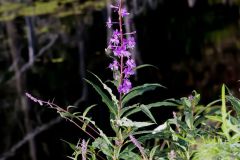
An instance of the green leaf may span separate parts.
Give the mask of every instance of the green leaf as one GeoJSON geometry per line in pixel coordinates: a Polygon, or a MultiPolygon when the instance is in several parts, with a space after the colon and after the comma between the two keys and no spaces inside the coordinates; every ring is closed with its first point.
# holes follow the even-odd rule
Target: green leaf
{"type": "Polygon", "coordinates": [[[156,83],[152,84],[146,84],[132,88],[129,93],[123,96],[122,103],[123,108],[127,102],[132,99],[136,97],[141,95],[147,91],[150,91],[156,89],[157,87],[161,87],[165,88],[165,87],[159,84],[155,84],[156,83]]]}
{"type": "Polygon", "coordinates": [[[155,148],[154,146],[150,152],[149,160],[155,160],[153,159],[156,151],[159,146],[155,146],[155,148]]]}
{"type": "Polygon", "coordinates": [[[113,147],[114,146],[110,141],[108,137],[106,135],[102,130],[98,128],[98,130],[100,134],[100,136],[106,141],[104,142],[108,142],[106,143],[113,147]]]}
{"type": "Polygon", "coordinates": [[[135,105],[128,106],[121,109],[120,113],[120,117],[126,112],[132,109],[139,107],[139,104],[133,104],[135,105]]]}
{"type": "Polygon", "coordinates": [[[192,105],[191,102],[188,98],[184,97],[182,99],[181,97],[182,103],[185,107],[191,108],[192,105]]]}
{"type": "Polygon", "coordinates": [[[193,129],[193,116],[191,112],[185,112],[185,121],[187,125],[189,128],[189,129],[193,129]]]}
{"type": "Polygon", "coordinates": [[[210,103],[205,107],[204,107],[198,111],[195,115],[196,116],[200,114],[208,109],[219,102],[221,102],[221,100],[219,99],[217,100],[216,100],[210,103]]]}
{"type": "Polygon", "coordinates": [[[229,141],[230,139],[229,130],[227,124],[227,115],[226,102],[225,89],[225,85],[222,85],[221,94],[222,105],[221,109],[222,119],[222,124],[221,128],[224,134],[227,138],[229,141]]]}
{"type": "Polygon", "coordinates": [[[133,127],[140,128],[152,125],[155,123],[143,122],[136,122],[129,119],[125,117],[124,116],[121,120],[117,120],[116,122],[119,126],[128,127],[133,127]]]}
{"type": "Polygon", "coordinates": [[[76,117],[72,114],[68,112],[62,111],[57,111],[57,113],[59,113],[62,118],[74,118],[76,117]]]}
{"type": "Polygon", "coordinates": [[[214,121],[221,122],[222,122],[222,117],[218,116],[206,116],[206,118],[207,118],[214,121]]]}
{"type": "Polygon", "coordinates": [[[164,124],[160,125],[152,131],[152,135],[153,134],[159,133],[165,130],[166,128],[167,130],[168,125],[166,121],[164,124]]]}
{"type": "Polygon", "coordinates": [[[109,93],[111,97],[113,102],[114,102],[115,108],[117,109],[119,101],[118,103],[118,101],[116,97],[112,92],[111,88],[110,88],[104,83],[102,81],[98,76],[91,72],[90,73],[96,77],[100,82],[103,86],[106,91],[108,91],[108,93],[109,93]]]}
{"type": "Polygon", "coordinates": [[[136,67],[135,66],[135,70],[136,70],[147,67],[152,67],[156,69],[159,69],[155,66],[150,64],[142,64],[144,65],[140,65],[136,67]]]}
{"type": "Polygon", "coordinates": [[[75,106],[68,106],[67,109],[68,112],[71,108],[78,108],[75,106]]]}
{"type": "Polygon", "coordinates": [[[75,151],[76,149],[76,145],[73,144],[65,140],[62,139],[60,140],[68,144],[71,149],[75,151]]]}
{"type": "Polygon", "coordinates": [[[127,160],[133,160],[133,156],[134,158],[134,160],[142,160],[141,156],[140,156],[137,154],[129,150],[128,149],[127,147],[123,152],[122,151],[119,157],[120,159],[127,160]]]}
{"type": "Polygon", "coordinates": [[[226,96],[227,100],[231,103],[238,116],[239,118],[240,116],[240,100],[238,98],[231,96],[226,96]]]}
{"type": "Polygon", "coordinates": [[[96,148],[100,150],[107,156],[112,157],[113,153],[113,150],[112,149],[104,139],[99,137],[100,138],[94,139],[96,140],[92,143],[92,147],[96,148]]]}
{"type": "Polygon", "coordinates": [[[140,108],[144,114],[145,113],[155,124],[156,122],[156,121],[149,109],[146,107],[148,106],[142,105],[141,104],[140,108]]]}
{"type": "Polygon", "coordinates": [[[82,116],[85,117],[86,117],[87,113],[94,107],[97,105],[95,104],[93,105],[92,105],[86,108],[84,111],[82,116]]]}
{"type": "MultiPolygon", "coordinates": [[[[172,102],[164,101],[162,102],[157,102],[145,105],[144,106],[149,110],[154,107],[169,106],[178,106],[178,105],[172,102]]],[[[142,111],[141,108],[136,106],[136,108],[134,105],[135,108],[131,110],[130,109],[132,108],[128,109],[131,111],[129,111],[123,116],[127,117],[131,115],[140,111],[142,111]]]]}
{"type": "Polygon", "coordinates": [[[110,112],[116,116],[117,114],[117,112],[115,108],[114,109],[114,104],[112,102],[108,97],[101,89],[101,88],[96,85],[90,81],[86,79],[85,79],[87,83],[91,84],[93,87],[102,98],[102,101],[106,104],[110,111],[110,112]]]}

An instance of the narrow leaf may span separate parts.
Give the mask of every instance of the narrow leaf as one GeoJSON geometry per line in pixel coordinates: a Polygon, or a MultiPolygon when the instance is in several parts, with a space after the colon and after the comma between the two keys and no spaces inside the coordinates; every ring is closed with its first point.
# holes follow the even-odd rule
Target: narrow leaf
{"type": "Polygon", "coordinates": [[[102,101],[106,104],[112,114],[113,113],[116,117],[116,112],[118,111],[114,110],[113,105],[114,107],[114,105],[110,99],[108,97],[98,86],[94,84],[90,81],[86,79],[85,79],[87,83],[91,84],[92,86],[102,98],[102,101]]]}
{"type": "Polygon", "coordinates": [[[99,137],[100,138],[94,139],[96,140],[92,143],[92,147],[97,148],[100,150],[106,155],[110,157],[112,156],[112,150],[111,146],[108,145],[104,139],[99,137]]]}
{"type": "Polygon", "coordinates": [[[73,144],[65,140],[61,139],[60,140],[68,144],[71,149],[75,151],[76,149],[76,145],[73,144]]]}
{"type": "Polygon", "coordinates": [[[231,96],[226,96],[227,100],[230,101],[230,102],[235,110],[238,116],[240,117],[240,100],[238,98],[231,96]]]}
{"type": "Polygon", "coordinates": [[[103,86],[106,91],[108,91],[108,93],[109,93],[111,97],[113,102],[114,102],[115,107],[117,108],[118,104],[118,101],[116,97],[112,92],[112,89],[109,87],[104,83],[102,81],[98,76],[91,72],[90,73],[96,77],[103,86]]]}
{"type": "Polygon", "coordinates": [[[120,154],[119,158],[125,160],[133,160],[133,156],[134,158],[134,160],[142,160],[142,157],[137,154],[133,152],[132,153],[133,148],[126,147],[120,154]]]}
{"type": "Polygon", "coordinates": [[[141,95],[147,91],[150,91],[156,89],[157,87],[161,87],[165,88],[165,87],[159,84],[155,84],[155,83],[153,84],[146,84],[132,88],[129,93],[124,96],[122,100],[122,106],[126,106],[124,105],[130,100],[136,97],[141,95]]]}
{"type": "Polygon", "coordinates": [[[143,122],[136,122],[129,119],[125,117],[121,118],[123,119],[117,120],[117,124],[120,126],[129,127],[133,127],[140,128],[152,125],[155,123],[143,122]]]}
{"type": "Polygon", "coordinates": [[[86,108],[84,111],[82,116],[85,117],[86,117],[87,113],[94,107],[97,105],[95,104],[93,105],[92,105],[86,108]]]}
{"type": "Polygon", "coordinates": [[[156,121],[149,109],[146,107],[148,106],[142,105],[141,104],[140,108],[144,114],[145,113],[155,124],[156,122],[156,121]]]}
{"type": "Polygon", "coordinates": [[[126,112],[135,108],[139,107],[139,104],[133,104],[135,105],[128,106],[121,109],[120,113],[120,117],[126,112]]]}
{"type": "Polygon", "coordinates": [[[207,118],[214,121],[221,122],[222,122],[222,118],[219,116],[206,116],[206,118],[207,118]]]}
{"type": "Polygon", "coordinates": [[[156,69],[159,69],[155,66],[150,64],[142,64],[144,65],[140,65],[136,67],[135,66],[135,70],[136,70],[147,67],[152,67],[156,69]]]}
{"type": "Polygon", "coordinates": [[[155,160],[153,159],[156,151],[159,146],[155,146],[155,148],[154,146],[150,152],[150,155],[149,160],[155,160]]]}
{"type": "MultiPolygon", "coordinates": [[[[143,106],[147,106],[145,107],[149,110],[154,107],[169,106],[179,106],[177,104],[170,102],[165,101],[161,102],[157,102],[145,105],[143,106]]],[[[141,108],[139,107],[135,107],[135,108],[127,112],[124,116],[127,117],[131,115],[140,111],[141,111],[141,108]]]]}

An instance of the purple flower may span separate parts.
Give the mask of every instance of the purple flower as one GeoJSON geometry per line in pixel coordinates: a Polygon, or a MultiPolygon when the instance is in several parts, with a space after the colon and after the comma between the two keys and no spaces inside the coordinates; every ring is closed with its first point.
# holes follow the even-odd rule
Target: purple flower
{"type": "Polygon", "coordinates": [[[130,57],[131,53],[125,49],[122,49],[121,51],[121,55],[125,57],[130,57]]]}
{"type": "Polygon", "coordinates": [[[134,37],[129,37],[126,42],[127,42],[127,48],[133,49],[134,48],[136,43],[134,37]]]}
{"type": "Polygon", "coordinates": [[[130,76],[135,74],[134,70],[132,68],[128,67],[124,69],[124,72],[125,78],[129,78],[130,76]]]}
{"type": "Polygon", "coordinates": [[[194,100],[194,96],[190,95],[189,94],[188,99],[189,101],[193,101],[194,100]]]}
{"type": "Polygon", "coordinates": [[[136,67],[135,61],[132,59],[128,59],[126,62],[127,67],[124,69],[124,72],[125,78],[130,78],[128,77],[135,74],[134,68],[136,67]]]}
{"type": "Polygon", "coordinates": [[[134,60],[133,59],[129,59],[126,61],[126,65],[131,68],[132,68],[132,69],[136,67],[136,64],[134,60]]]}
{"type": "Polygon", "coordinates": [[[110,38],[110,43],[114,43],[112,44],[117,45],[120,43],[119,36],[120,34],[118,30],[115,30],[113,33],[111,40],[110,38]]]}
{"type": "Polygon", "coordinates": [[[109,66],[110,69],[114,71],[118,70],[119,66],[118,62],[116,61],[118,60],[114,60],[113,63],[112,62],[109,66]]]}
{"type": "Polygon", "coordinates": [[[127,8],[123,8],[121,11],[121,16],[124,17],[129,15],[129,14],[126,9],[127,8]]]}
{"type": "Polygon", "coordinates": [[[42,106],[43,105],[43,101],[40,100],[34,97],[30,94],[29,93],[25,93],[26,96],[31,100],[35,102],[40,104],[42,106]]]}
{"type": "Polygon", "coordinates": [[[118,47],[113,50],[114,56],[120,57],[121,55],[121,47],[118,47]]]}
{"type": "Polygon", "coordinates": [[[123,83],[118,87],[118,92],[121,93],[125,94],[129,92],[132,87],[132,86],[131,82],[127,79],[125,79],[127,78],[123,79],[123,83]]]}
{"type": "Polygon", "coordinates": [[[125,46],[121,47],[118,47],[113,50],[114,56],[121,57],[122,56],[126,57],[130,57],[131,53],[128,51],[127,51],[125,46]]]}
{"type": "MultiPolygon", "coordinates": [[[[112,51],[114,56],[114,60],[109,66],[109,68],[113,71],[113,75],[114,79],[117,83],[121,82],[120,83],[117,88],[119,93],[121,94],[125,94],[129,92],[132,87],[132,85],[129,79],[130,76],[135,74],[135,69],[134,69],[136,66],[135,62],[132,58],[131,54],[129,50],[134,48],[136,43],[134,38],[135,37],[131,35],[136,33],[136,31],[127,33],[121,32],[119,30],[124,24],[121,23],[125,21],[118,20],[120,21],[118,22],[114,22],[109,18],[108,17],[107,26],[109,28],[111,28],[113,24],[117,23],[119,24],[119,28],[115,30],[114,31],[109,41],[107,49],[111,50],[112,51]]],[[[122,1],[120,0],[116,0],[116,4],[109,6],[116,12],[118,12],[119,19],[121,19],[124,17],[129,15],[126,8],[119,8],[123,6],[121,5],[122,1]]]]}
{"type": "Polygon", "coordinates": [[[174,150],[171,150],[168,154],[168,156],[169,160],[175,160],[176,158],[176,154],[174,150]]]}
{"type": "Polygon", "coordinates": [[[87,148],[87,144],[85,140],[83,138],[81,145],[82,156],[82,160],[86,160],[87,148]]]}
{"type": "Polygon", "coordinates": [[[145,154],[144,149],[141,145],[133,135],[129,135],[131,141],[139,150],[143,157],[145,157],[145,154]]]}

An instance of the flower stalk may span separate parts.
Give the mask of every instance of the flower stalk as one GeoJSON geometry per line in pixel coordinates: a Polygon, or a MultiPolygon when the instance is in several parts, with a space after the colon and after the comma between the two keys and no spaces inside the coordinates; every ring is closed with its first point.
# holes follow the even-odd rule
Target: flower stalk
{"type": "MultiPolygon", "coordinates": [[[[135,32],[125,33],[123,30],[123,26],[126,24],[123,24],[123,19],[124,17],[129,15],[129,14],[124,6],[123,8],[123,0],[117,0],[117,1],[116,5],[111,5],[111,7],[118,15],[118,22],[112,22],[111,18],[108,18],[108,20],[106,23],[108,28],[113,28],[114,30],[109,42],[107,49],[111,50],[113,53],[113,61],[109,66],[109,67],[113,72],[113,76],[115,84],[116,84],[119,95],[117,116],[115,118],[116,120],[120,120],[121,118],[120,114],[121,110],[124,106],[122,106],[122,100],[123,96],[129,92],[132,87],[132,84],[129,77],[135,74],[135,69],[136,65],[134,60],[133,59],[131,54],[131,50],[135,47],[135,40],[133,34],[137,33],[135,32]],[[119,25],[114,25],[117,24],[119,25]]],[[[124,143],[123,134],[121,130],[120,126],[115,126],[116,138],[116,142],[117,142],[114,147],[114,151],[113,160],[115,160],[119,159],[119,154],[124,143]]]]}
{"type": "Polygon", "coordinates": [[[132,84],[130,80],[129,81],[130,76],[134,75],[135,74],[134,69],[136,66],[135,62],[133,59],[130,51],[135,47],[135,40],[133,36],[132,35],[136,33],[135,31],[130,33],[124,33],[123,30],[123,17],[128,16],[129,14],[125,8],[123,6],[123,0],[118,0],[116,5],[111,5],[111,7],[114,11],[118,13],[118,27],[113,25],[117,23],[116,22],[112,22],[111,18],[108,18],[107,25],[108,28],[116,28],[113,33],[112,37],[110,38],[108,48],[106,49],[110,49],[113,53],[114,57],[113,63],[109,64],[109,68],[113,71],[114,79],[117,83],[117,87],[119,94],[118,114],[116,118],[116,119],[120,119],[120,112],[122,107],[122,97],[129,92],[132,87],[132,84]],[[130,34],[129,38],[126,36],[130,34]]]}

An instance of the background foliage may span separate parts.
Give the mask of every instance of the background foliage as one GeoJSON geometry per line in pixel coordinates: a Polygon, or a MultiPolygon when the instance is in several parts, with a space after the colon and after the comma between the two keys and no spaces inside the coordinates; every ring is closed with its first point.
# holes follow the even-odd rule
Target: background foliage
{"type": "MultiPolygon", "coordinates": [[[[0,144],[0,159],[39,159],[64,159],[70,152],[67,145],[59,139],[67,139],[75,143],[82,133],[73,126],[59,119],[54,112],[30,103],[25,99],[24,92],[28,91],[45,99],[53,100],[63,107],[71,105],[78,106],[78,111],[83,111],[87,105],[95,103],[100,104],[91,115],[99,122],[99,126],[105,126],[105,122],[100,120],[107,117],[107,110],[101,108],[101,103],[92,89],[87,88],[83,78],[90,77],[85,70],[89,70],[99,75],[103,80],[111,76],[111,72],[106,70],[109,60],[105,53],[105,48],[109,34],[106,29],[105,22],[110,13],[107,7],[108,1],[101,0],[50,0],[27,0],[0,0],[0,7],[0,92],[0,133],[1,137],[0,144]]],[[[190,95],[192,90],[196,89],[202,95],[202,104],[219,97],[221,84],[225,83],[235,96],[239,96],[238,88],[240,55],[239,50],[239,8],[240,2],[236,0],[160,0],[144,1],[132,0],[127,3],[132,16],[131,27],[136,28],[138,46],[136,59],[138,64],[148,63],[156,66],[160,69],[148,68],[140,70],[135,79],[135,85],[147,82],[160,83],[167,87],[167,90],[157,90],[150,94],[138,99],[138,101],[147,103],[153,100],[160,100],[173,97],[179,98],[190,95]]],[[[154,115],[158,121],[162,121],[171,116],[172,109],[156,109],[154,115]]],[[[215,141],[209,141],[213,146],[215,141]]]]}

